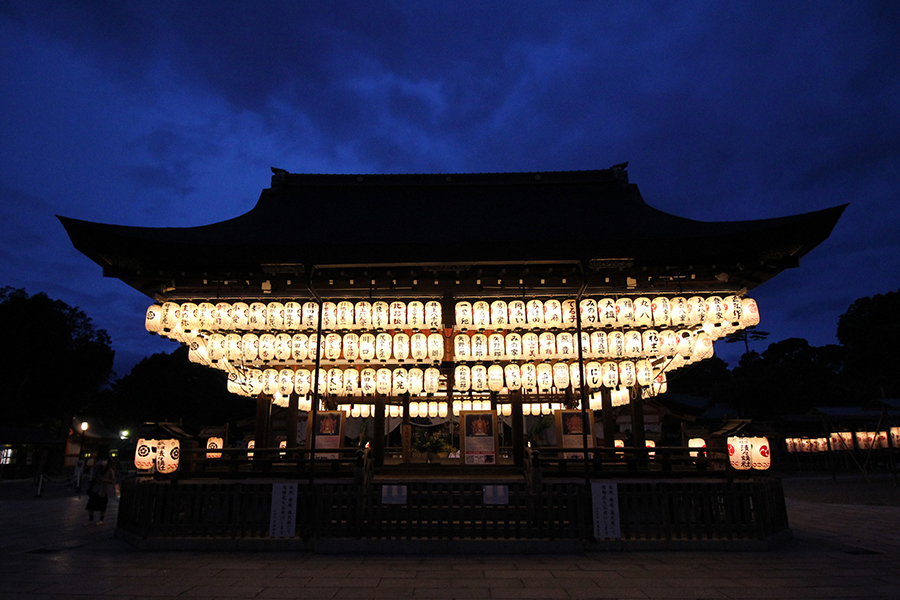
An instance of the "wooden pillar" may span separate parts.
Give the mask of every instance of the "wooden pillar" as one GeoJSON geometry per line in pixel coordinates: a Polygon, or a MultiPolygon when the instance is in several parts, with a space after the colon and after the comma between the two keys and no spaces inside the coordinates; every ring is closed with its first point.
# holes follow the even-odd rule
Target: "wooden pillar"
{"type": "Polygon", "coordinates": [[[643,448],[646,446],[645,439],[646,439],[643,407],[643,399],[638,390],[637,395],[631,402],[632,408],[632,425],[633,447],[638,448],[643,448]]]}
{"type": "Polygon", "coordinates": [[[401,396],[403,410],[401,430],[402,442],[402,463],[410,463],[412,456],[412,436],[410,419],[409,414],[409,394],[406,393],[401,396]]]}
{"type": "Polygon", "coordinates": [[[523,398],[521,391],[510,392],[509,399],[511,406],[511,419],[513,458],[515,467],[524,467],[525,453],[524,418],[522,406],[523,398]]]}
{"type": "MultiPolygon", "coordinates": [[[[254,438],[256,447],[261,449],[270,447],[270,431],[271,399],[267,395],[260,393],[256,399],[256,408],[255,431],[254,438]]],[[[254,469],[263,469],[266,458],[265,454],[257,454],[257,460],[254,460],[254,469]]]]}
{"type": "Polygon", "coordinates": [[[376,394],[375,399],[374,430],[372,434],[373,440],[373,452],[374,464],[378,467],[383,466],[384,462],[385,444],[385,408],[386,404],[385,397],[380,394],[376,394]]]}
{"type": "Polygon", "coordinates": [[[297,442],[299,423],[299,397],[296,392],[292,392],[289,397],[289,402],[287,414],[286,446],[289,448],[297,447],[297,442]]]}
{"type": "Polygon", "coordinates": [[[604,387],[601,388],[602,410],[602,420],[604,436],[604,447],[611,448],[615,446],[614,442],[616,425],[613,411],[611,389],[604,387]]]}

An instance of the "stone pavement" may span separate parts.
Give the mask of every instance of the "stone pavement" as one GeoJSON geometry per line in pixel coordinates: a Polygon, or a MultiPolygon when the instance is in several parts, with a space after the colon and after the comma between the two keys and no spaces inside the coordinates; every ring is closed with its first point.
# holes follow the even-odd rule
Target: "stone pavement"
{"type": "Polygon", "coordinates": [[[349,556],[296,553],[258,553],[140,552],[113,537],[116,502],[111,502],[105,525],[86,527],[85,496],[59,494],[37,498],[0,492],[0,599],[156,598],[718,598],[900,598],[900,505],[827,504],[788,497],[788,509],[795,538],[776,550],[764,552],[614,552],[532,556],[349,556]]]}

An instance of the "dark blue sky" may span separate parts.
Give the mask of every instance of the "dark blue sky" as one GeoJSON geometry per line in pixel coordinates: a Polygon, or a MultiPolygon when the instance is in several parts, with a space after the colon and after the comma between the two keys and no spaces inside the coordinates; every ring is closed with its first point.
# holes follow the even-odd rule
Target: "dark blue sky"
{"type": "MultiPolygon", "coordinates": [[[[149,301],[117,280],[103,279],[99,267],[73,249],[54,214],[109,223],[156,226],[193,226],[230,218],[250,209],[270,179],[269,165],[295,172],[332,173],[466,172],[595,169],[630,160],[629,174],[650,206],[698,220],[739,220],[782,216],[851,202],[831,238],[792,269],[753,291],[772,341],[802,336],[815,345],[834,343],[837,318],[856,298],[900,289],[900,2],[367,2],[55,2],[0,0],[0,284],[43,292],[81,308],[112,335],[120,376],[144,355],[175,348],[143,332],[143,313],[149,301]]],[[[720,343],[716,352],[733,361],[738,348],[720,343]]]]}

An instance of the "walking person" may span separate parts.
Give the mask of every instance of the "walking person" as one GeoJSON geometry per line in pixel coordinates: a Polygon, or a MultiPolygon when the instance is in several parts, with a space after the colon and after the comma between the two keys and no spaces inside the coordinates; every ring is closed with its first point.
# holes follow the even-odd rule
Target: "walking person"
{"type": "Polygon", "coordinates": [[[89,515],[89,520],[86,525],[96,524],[98,526],[103,525],[105,514],[107,508],[110,491],[114,494],[116,478],[113,462],[110,460],[102,465],[97,465],[92,474],[87,492],[89,497],[86,509],[89,515]],[[94,512],[99,512],[99,519],[95,524],[94,519],[94,512]]]}

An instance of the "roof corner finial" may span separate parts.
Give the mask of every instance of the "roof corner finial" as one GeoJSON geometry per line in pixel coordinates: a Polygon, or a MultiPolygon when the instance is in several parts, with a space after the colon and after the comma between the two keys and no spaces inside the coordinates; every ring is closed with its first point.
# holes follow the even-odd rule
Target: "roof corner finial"
{"type": "Polygon", "coordinates": [[[287,176],[289,174],[287,170],[282,169],[274,167],[270,167],[273,174],[271,181],[271,188],[277,188],[284,184],[287,176]]]}
{"type": "Polygon", "coordinates": [[[622,184],[628,184],[628,174],[626,170],[628,166],[628,161],[611,166],[611,168],[617,180],[622,184]]]}

